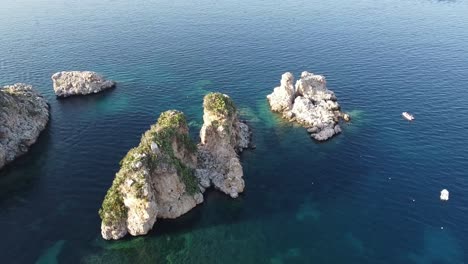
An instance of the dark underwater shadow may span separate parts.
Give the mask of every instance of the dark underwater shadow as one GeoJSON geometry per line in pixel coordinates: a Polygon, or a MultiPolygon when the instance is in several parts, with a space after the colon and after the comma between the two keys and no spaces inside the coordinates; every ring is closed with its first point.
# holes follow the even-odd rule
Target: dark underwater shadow
{"type": "Polygon", "coordinates": [[[107,89],[97,93],[85,95],[74,95],[66,97],[62,97],[56,96],[56,100],[58,105],[61,106],[81,106],[84,104],[88,105],[92,105],[104,100],[109,96],[112,95],[117,88],[118,88],[116,84],[114,87],[107,89]]]}
{"type": "Polygon", "coordinates": [[[28,152],[17,158],[12,162],[8,164],[0,170],[0,205],[3,206],[2,202],[12,197],[12,194],[17,194],[27,192],[37,184],[45,173],[44,167],[45,161],[50,150],[52,116],[50,116],[49,122],[44,130],[40,134],[35,143],[36,144],[31,145],[28,152]]]}

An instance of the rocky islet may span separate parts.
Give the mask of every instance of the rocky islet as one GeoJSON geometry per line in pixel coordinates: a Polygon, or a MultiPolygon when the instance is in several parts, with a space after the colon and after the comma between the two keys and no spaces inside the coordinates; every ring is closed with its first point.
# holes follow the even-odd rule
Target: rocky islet
{"type": "Polygon", "coordinates": [[[111,88],[115,87],[116,83],[113,81],[107,80],[101,75],[95,72],[91,71],[62,71],[54,74],[51,78],[53,82],[53,88],[56,96],[61,97],[66,97],[74,95],[85,95],[97,93],[105,90],[111,88]]]}
{"type": "Polygon", "coordinates": [[[281,113],[284,118],[293,122],[297,122],[304,126],[314,139],[318,141],[324,141],[329,139],[335,135],[341,133],[341,128],[338,121],[342,119],[346,121],[350,121],[349,115],[341,111],[341,108],[333,91],[329,90],[326,85],[326,80],[324,76],[305,71],[301,73],[301,78],[294,84],[294,77],[292,73],[287,72],[282,75],[280,86],[276,87],[273,92],[267,96],[271,110],[275,112],[281,113]]]}

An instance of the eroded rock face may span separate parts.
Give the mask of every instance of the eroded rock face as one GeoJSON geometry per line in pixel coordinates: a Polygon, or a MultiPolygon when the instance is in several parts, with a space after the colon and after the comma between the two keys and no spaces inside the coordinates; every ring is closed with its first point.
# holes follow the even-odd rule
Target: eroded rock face
{"type": "Polygon", "coordinates": [[[19,83],[10,86],[6,86],[0,89],[0,169],[5,165],[9,163],[18,157],[26,153],[31,145],[35,143],[41,131],[45,129],[49,119],[49,107],[45,99],[29,85],[19,83]]]}
{"type": "Polygon", "coordinates": [[[204,97],[204,114],[203,116],[204,124],[200,132],[201,142],[199,146],[199,168],[196,175],[200,178],[200,181],[205,183],[210,182],[218,189],[234,198],[238,197],[239,193],[243,192],[245,185],[243,178],[243,170],[238,157],[237,153],[248,147],[251,140],[251,133],[249,127],[244,123],[239,121],[236,107],[230,98],[226,95],[218,93],[211,93],[204,97]]]}
{"type": "Polygon", "coordinates": [[[131,149],[121,163],[121,169],[116,175],[112,186],[106,196],[100,211],[102,221],[101,232],[104,239],[118,239],[129,233],[134,236],[146,234],[153,226],[157,218],[176,218],[185,213],[204,200],[198,185],[198,180],[195,176],[195,170],[197,162],[197,152],[196,146],[189,137],[187,124],[184,115],[180,112],[173,110],[162,113],[156,125],[154,125],[144,134],[138,147],[131,149]]]}
{"type": "MultiPolygon", "coordinates": [[[[280,87],[275,88],[273,93],[267,96],[272,111],[282,113],[283,117],[291,121],[295,121],[306,127],[313,138],[319,141],[324,141],[332,137],[337,134],[341,133],[341,129],[339,125],[340,118],[349,117],[347,114],[342,113],[335,94],[326,88],[326,80],[324,76],[318,75],[304,71],[293,89],[293,102],[290,107],[285,107],[289,97],[291,87],[286,80],[293,80],[292,74],[288,73],[283,74],[280,87]],[[287,89],[288,93],[284,93],[287,89]]],[[[347,122],[350,118],[345,118],[347,122]]]]}
{"type": "Polygon", "coordinates": [[[96,93],[116,86],[114,81],[105,80],[105,78],[95,72],[89,71],[64,71],[56,73],[51,77],[53,82],[53,87],[54,91],[57,96],[66,97],[73,95],[84,95],[96,93]]]}

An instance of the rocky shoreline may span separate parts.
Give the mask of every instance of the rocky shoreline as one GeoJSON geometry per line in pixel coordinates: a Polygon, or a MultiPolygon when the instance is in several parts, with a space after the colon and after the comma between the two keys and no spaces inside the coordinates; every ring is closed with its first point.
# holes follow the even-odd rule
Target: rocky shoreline
{"type": "Polygon", "coordinates": [[[341,111],[341,108],[333,91],[328,90],[326,86],[326,80],[324,76],[303,71],[300,78],[294,86],[294,77],[292,73],[287,72],[282,75],[280,86],[275,88],[273,92],[267,96],[271,110],[275,112],[281,113],[284,118],[292,122],[297,122],[304,126],[314,139],[318,141],[325,141],[342,132],[339,123],[340,119],[350,121],[349,115],[341,111]]]}
{"type": "Polygon", "coordinates": [[[106,195],[99,213],[102,220],[101,233],[104,239],[120,239],[128,233],[134,236],[146,234],[151,230],[158,218],[176,218],[184,214],[203,201],[203,192],[211,186],[235,198],[244,190],[243,170],[237,154],[250,145],[251,133],[247,125],[239,121],[236,107],[228,96],[218,93],[211,93],[204,97],[204,124],[200,133],[201,143],[196,145],[189,136],[187,122],[183,113],[175,110],[170,110],[162,113],[157,122],[144,134],[138,147],[131,149],[121,162],[121,168],[106,195]]]}
{"type": "Polygon", "coordinates": [[[0,169],[5,165],[11,162],[16,158],[26,153],[31,145],[35,143],[40,134],[45,128],[49,120],[49,106],[46,100],[30,85],[20,83],[3,87],[0,91],[0,169]]]}

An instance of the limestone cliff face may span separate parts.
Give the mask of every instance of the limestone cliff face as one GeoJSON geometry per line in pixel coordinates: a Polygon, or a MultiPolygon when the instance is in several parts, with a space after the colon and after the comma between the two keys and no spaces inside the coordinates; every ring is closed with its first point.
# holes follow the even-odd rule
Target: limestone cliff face
{"type": "Polygon", "coordinates": [[[298,122],[304,126],[311,135],[311,137],[319,141],[323,141],[328,139],[341,132],[338,119],[342,118],[349,122],[349,116],[341,111],[335,94],[327,88],[325,77],[304,71],[301,75],[301,78],[296,82],[295,87],[292,86],[293,78],[291,73],[287,73],[283,74],[280,86],[274,89],[273,93],[267,96],[272,111],[282,113],[283,117],[289,120],[298,122]]]}
{"type": "Polygon", "coordinates": [[[185,117],[181,112],[172,110],[162,113],[157,122],[143,135],[139,146],[129,151],[121,163],[121,169],[116,175],[112,186],[107,193],[100,212],[102,223],[101,228],[103,239],[118,239],[129,233],[134,236],[145,234],[152,228],[157,218],[175,218],[185,213],[204,200],[198,185],[198,180],[194,174],[197,163],[197,148],[188,135],[188,129],[185,117]]]}
{"type": "Polygon", "coordinates": [[[107,80],[102,76],[95,72],[89,71],[64,71],[56,73],[51,77],[53,82],[53,88],[56,95],[62,97],[66,97],[74,95],[84,95],[96,93],[111,88],[115,86],[115,82],[107,80]]]}
{"type": "Polygon", "coordinates": [[[204,123],[200,132],[201,142],[199,146],[199,168],[197,171],[197,175],[202,183],[202,187],[206,188],[210,186],[210,182],[218,189],[234,198],[244,190],[245,184],[243,178],[243,170],[237,154],[245,148],[249,147],[251,135],[249,127],[244,123],[239,121],[237,110],[232,100],[226,95],[218,93],[211,93],[204,97],[204,113],[203,117],[204,123]]]}
{"type": "Polygon", "coordinates": [[[49,119],[49,108],[45,99],[40,95],[29,85],[19,83],[14,85],[3,87],[0,91],[0,169],[5,165],[20,156],[26,153],[31,145],[35,143],[41,131],[45,129],[49,119]]]}

